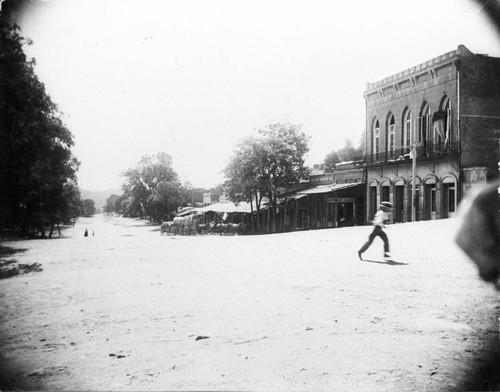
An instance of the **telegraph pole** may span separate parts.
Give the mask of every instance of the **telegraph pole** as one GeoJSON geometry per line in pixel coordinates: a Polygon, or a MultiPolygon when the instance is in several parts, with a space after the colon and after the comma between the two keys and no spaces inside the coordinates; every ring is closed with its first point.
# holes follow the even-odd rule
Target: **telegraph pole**
{"type": "Polygon", "coordinates": [[[412,192],[411,199],[412,217],[412,221],[416,221],[416,169],[416,165],[417,151],[415,143],[411,146],[411,150],[410,154],[412,161],[412,192]]]}

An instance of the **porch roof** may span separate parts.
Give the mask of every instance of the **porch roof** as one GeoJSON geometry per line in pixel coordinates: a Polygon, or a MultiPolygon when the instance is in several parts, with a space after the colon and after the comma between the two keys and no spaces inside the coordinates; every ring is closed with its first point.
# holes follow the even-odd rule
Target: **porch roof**
{"type": "Polygon", "coordinates": [[[282,197],[278,198],[277,203],[278,205],[283,204],[287,201],[290,201],[300,199],[307,196],[306,194],[296,193],[288,195],[286,197],[282,197]]]}
{"type": "Polygon", "coordinates": [[[205,207],[197,208],[196,209],[197,212],[209,212],[209,211],[221,213],[250,213],[251,211],[250,203],[245,202],[241,202],[237,204],[229,202],[231,203],[217,203],[206,206],[205,207]]]}
{"type": "Polygon", "coordinates": [[[341,183],[339,184],[332,184],[322,185],[312,188],[306,189],[298,192],[296,193],[306,195],[309,194],[319,194],[333,192],[348,188],[354,187],[362,184],[358,183],[341,183]]]}

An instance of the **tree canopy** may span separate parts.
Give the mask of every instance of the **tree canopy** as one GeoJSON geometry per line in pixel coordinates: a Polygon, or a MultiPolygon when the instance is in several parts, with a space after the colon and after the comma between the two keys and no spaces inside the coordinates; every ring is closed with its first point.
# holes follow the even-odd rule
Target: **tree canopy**
{"type": "MultiPolygon", "coordinates": [[[[227,193],[230,199],[236,202],[245,201],[256,204],[258,212],[263,197],[267,197],[274,214],[278,195],[289,186],[307,178],[309,172],[305,164],[305,156],[309,150],[309,137],[301,130],[301,126],[287,123],[276,123],[259,130],[257,136],[243,139],[236,147],[233,154],[224,170],[224,174],[227,179],[224,184],[227,193]]],[[[274,220],[273,218],[273,231],[275,231],[274,220]]]]}
{"type": "Polygon", "coordinates": [[[34,72],[35,59],[27,59],[22,46],[31,42],[19,35],[19,27],[0,21],[0,212],[0,228],[18,231],[24,236],[38,234],[45,238],[45,227],[53,225],[78,214],[78,201],[73,200],[80,195],[74,190],[79,162],[72,156],[73,137],[62,121],[62,116],[57,107],[46,93],[45,88],[34,72]]]}
{"type": "Polygon", "coordinates": [[[90,217],[94,215],[96,211],[95,204],[95,202],[91,199],[85,199],[83,200],[82,201],[82,213],[81,215],[85,217],[90,217]]]}
{"type": "Polygon", "coordinates": [[[118,199],[120,203],[120,211],[116,211],[128,216],[140,217],[142,218],[147,217],[155,221],[162,221],[168,219],[171,214],[180,206],[186,205],[189,200],[189,193],[185,186],[181,184],[177,174],[173,169],[171,156],[163,152],[160,152],[153,156],[143,156],[135,168],[129,169],[124,172],[125,182],[123,186],[125,198],[116,198],[113,200],[109,200],[107,210],[111,209],[111,202],[117,208],[116,204],[118,199]]]}
{"type": "Polygon", "coordinates": [[[365,138],[363,134],[360,140],[359,146],[355,148],[351,139],[346,137],[344,145],[341,149],[330,151],[332,152],[328,153],[323,162],[324,169],[328,171],[333,171],[335,168],[335,164],[342,162],[359,160],[363,158],[365,147],[365,138]]]}

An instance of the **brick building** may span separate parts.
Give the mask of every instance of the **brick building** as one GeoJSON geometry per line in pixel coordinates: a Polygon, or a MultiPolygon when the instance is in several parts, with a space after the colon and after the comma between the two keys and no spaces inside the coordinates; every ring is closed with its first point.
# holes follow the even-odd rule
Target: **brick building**
{"type": "Polygon", "coordinates": [[[365,218],[368,223],[381,201],[391,201],[394,205],[393,220],[397,222],[446,218],[453,216],[462,197],[475,182],[483,182],[498,174],[500,127],[500,59],[472,53],[464,46],[460,45],[457,49],[374,83],[369,83],[364,94],[366,105],[366,198],[365,218]]]}

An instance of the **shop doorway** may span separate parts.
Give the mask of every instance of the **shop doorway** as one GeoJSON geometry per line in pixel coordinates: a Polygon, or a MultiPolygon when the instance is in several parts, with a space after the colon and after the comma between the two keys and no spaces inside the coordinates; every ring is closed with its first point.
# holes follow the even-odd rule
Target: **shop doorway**
{"type": "Polygon", "coordinates": [[[402,185],[396,185],[395,190],[394,216],[394,222],[396,223],[400,223],[404,222],[404,186],[402,185]]]}
{"type": "Polygon", "coordinates": [[[380,201],[382,202],[386,201],[390,201],[390,186],[388,185],[384,185],[382,186],[381,187],[381,197],[380,201]]]}
{"type": "Polygon", "coordinates": [[[369,188],[369,211],[370,216],[368,217],[368,221],[371,221],[377,210],[377,189],[374,185],[369,188]]]}
{"type": "Polygon", "coordinates": [[[424,187],[425,207],[424,216],[424,220],[432,220],[436,219],[436,207],[437,203],[436,194],[436,184],[426,184],[424,187]]]}
{"type": "Polygon", "coordinates": [[[408,218],[407,221],[419,221],[420,219],[419,215],[420,207],[419,187],[418,185],[416,186],[415,195],[414,201],[413,200],[412,190],[412,186],[410,182],[407,187],[408,209],[407,214],[408,218]],[[415,214],[414,214],[412,201],[413,201],[415,206],[415,214]]]}
{"type": "Polygon", "coordinates": [[[456,204],[456,188],[454,183],[444,183],[442,189],[443,189],[442,194],[442,218],[447,218],[455,216],[456,204]]]}

